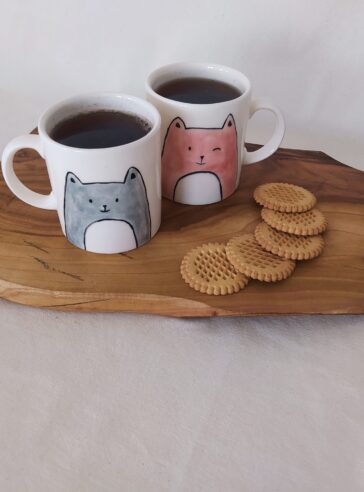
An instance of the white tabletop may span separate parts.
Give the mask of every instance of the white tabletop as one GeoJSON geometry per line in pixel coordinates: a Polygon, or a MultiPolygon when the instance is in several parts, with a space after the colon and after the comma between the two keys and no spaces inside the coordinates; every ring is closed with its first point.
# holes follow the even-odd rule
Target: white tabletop
{"type": "Polygon", "coordinates": [[[24,307],[2,301],[0,307],[0,490],[15,491],[216,491],[359,491],[364,482],[364,376],[364,316],[248,318],[185,320],[127,314],[69,314],[24,307]]]}

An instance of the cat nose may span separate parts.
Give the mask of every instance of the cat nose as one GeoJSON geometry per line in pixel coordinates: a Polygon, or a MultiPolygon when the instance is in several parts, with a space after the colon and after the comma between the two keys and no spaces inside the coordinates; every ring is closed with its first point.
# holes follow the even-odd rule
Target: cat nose
{"type": "Polygon", "coordinates": [[[204,156],[205,155],[200,155],[201,161],[203,160],[204,156]]]}
{"type": "Polygon", "coordinates": [[[104,204],[103,207],[105,211],[107,209],[107,205],[104,204]]]}

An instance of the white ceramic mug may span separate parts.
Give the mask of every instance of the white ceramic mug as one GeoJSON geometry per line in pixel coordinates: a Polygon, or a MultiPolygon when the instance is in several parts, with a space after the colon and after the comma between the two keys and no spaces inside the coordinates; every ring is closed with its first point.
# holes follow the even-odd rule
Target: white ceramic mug
{"type": "Polygon", "coordinates": [[[238,188],[242,164],[251,164],[262,160],[274,153],[283,139],[285,128],[284,120],[281,112],[266,99],[251,100],[251,84],[247,77],[235,69],[220,65],[203,63],[175,63],[158,68],[150,74],[146,83],[146,98],[155,105],[161,114],[162,122],[161,130],[162,146],[162,192],[163,196],[181,203],[196,205],[215,203],[229,196],[238,188]],[[211,79],[227,83],[238,89],[241,95],[229,101],[209,104],[194,104],[176,101],[161,96],[157,92],[159,86],[171,80],[196,77],[211,79]],[[275,116],[275,130],[269,141],[259,150],[248,152],[244,146],[248,119],[259,110],[270,110],[275,116]]]}
{"type": "Polygon", "coordinates": [[[117,253],[131,250],[144,244],[155,235],[160,225],[161,215],[160,134],[160,116],[157,110],[149,103],[139,98],[121,94],[107,94],[80,95],[59,103],[47,110],[40,118],[38,124],[39,135],[27,135],[18,137],[9,142],[5,148],[2,157],[2,170],[6,183],[15,195],[28,204],[45,209],[57,210],[62,230],[69,241],[80,248],[97,253],[117,253]],[[151,124],[151,130],[145,136],[128,144],[106,148],[86,149],[67,146],[56,142],[50,135],[57,123],[73,115],[96,110],[113,110],[136,115],[151,124]],[[49,195],[42,195],[27,188],[17,177],[13,168],[13,158],[16,152],[24,148],[34,149],[45,159],[52,190],[49,195]]]}

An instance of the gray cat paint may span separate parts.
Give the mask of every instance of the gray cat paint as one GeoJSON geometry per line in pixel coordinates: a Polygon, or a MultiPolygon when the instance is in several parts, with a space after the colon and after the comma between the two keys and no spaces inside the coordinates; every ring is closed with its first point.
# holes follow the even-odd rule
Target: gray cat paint
{"type": "Polygon", "coordinates": [[[123,221],[130,225],[134,234],[136,246],[140,246],[148,241],[151,236],[151,223],[149,205],[144,180],[139,170],[132,166],[128,170],[124,182],[108,182],[84,183],[72,172],[67,173],[65,181],[64,206],[65,228],[66,236],[70,242],[82,249],[86,249],[85,238],[87,228],[92,224],[102,221],[123,221]]]}

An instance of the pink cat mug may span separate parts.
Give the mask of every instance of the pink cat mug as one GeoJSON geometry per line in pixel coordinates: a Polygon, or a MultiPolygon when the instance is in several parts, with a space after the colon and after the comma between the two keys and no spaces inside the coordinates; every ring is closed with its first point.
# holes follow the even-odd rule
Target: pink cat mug
{"type": "Polygon", "coordinates": [[[250,164],[261,161],[275,152],[283,139],[285,128],[284,118],[280,110],[265,99],[251,99],[251,85],[249,79],[239,71],[225,66],[205,63],[175,63],[158,68],[148,76],[146,84],[146,97],[160,111],[162,123],[161,131],[162,139],[162,193],[164,197],[183,204],[200,205],[218,202],[230,196],[237,189],[240,179],[242,165],[250,164]],[[211,81],[235,90],[235,97],[221,102],[187,102],[182,97],[178,100],[165,96],[160,88],[175,84],[183,87],[184,81],[190,84],[192,79],[202,83],[211,81]],[[269,110],[275,115],[275,129],[269,141],[257,151],[248,152],[245,147],[245,137],[249,118],[259,110],[269,110]]]}

